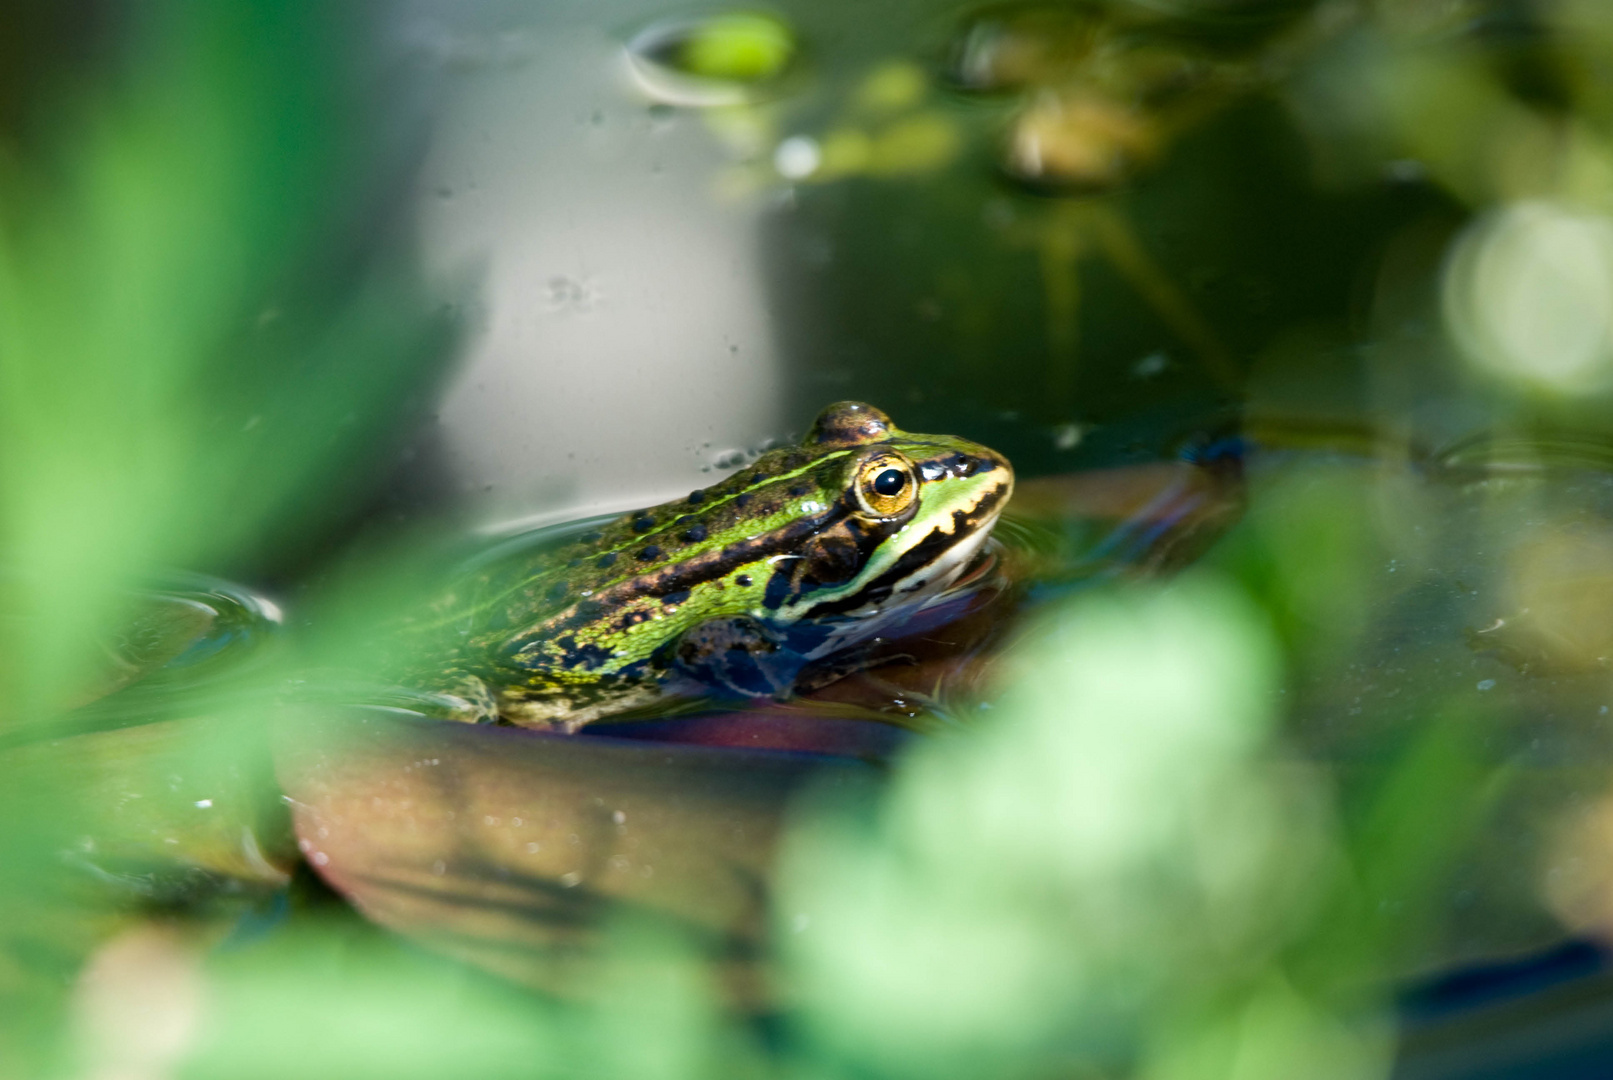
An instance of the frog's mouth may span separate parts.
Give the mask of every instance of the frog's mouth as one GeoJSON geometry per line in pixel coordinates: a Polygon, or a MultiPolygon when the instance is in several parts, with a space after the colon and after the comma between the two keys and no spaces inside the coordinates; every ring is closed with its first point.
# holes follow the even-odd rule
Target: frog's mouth
{"type": "Polygon", "coordinates": [[[971,532],[935,555],[924,567],[898,584],[889,594],[858,609],[817,621],[829,630],[826,640],[807,654],[814,660],[876,637],[897,637],[906,634],[925,612],[989,585],[995,578],[999,545],[990,538],[997,516],[995,512],[971,532]]]}

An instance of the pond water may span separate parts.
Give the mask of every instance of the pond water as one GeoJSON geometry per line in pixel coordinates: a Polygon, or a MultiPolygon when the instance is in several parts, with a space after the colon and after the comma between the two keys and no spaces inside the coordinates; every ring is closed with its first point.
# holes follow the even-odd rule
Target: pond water
{"type": "Polygon", "coordinates": [[[4,756],[15,885],[0,890],[0,992],[38,1003],[39,1034],[7,1035],[38,1075],[380,1075],[1361,1077],[1596,1076],[1613,1036],[1613,362],[1613,17],[1589,1],[1168,0],[748,7],[420,1],[390,6],[359,33],[303,14],[158,27],[128,51],[143,78],[108,94],[106,129],[63,123],[64,201],[19,184],[16,206],[51,207],[8,248],[0,348],[19,355],[1,480],[7,591],[4,756]],[[837,680],[786,700],[686,700],[566,734],[434,720],[417,687],[377,686],[366,653],[480,553],[553,542],[553,526],[685,498],[801,435],[834,400],[874,402],[903,428],[971,438],[1008,456],[1018,481],[981,583],[941,620],[895,630],[837,680]]]}

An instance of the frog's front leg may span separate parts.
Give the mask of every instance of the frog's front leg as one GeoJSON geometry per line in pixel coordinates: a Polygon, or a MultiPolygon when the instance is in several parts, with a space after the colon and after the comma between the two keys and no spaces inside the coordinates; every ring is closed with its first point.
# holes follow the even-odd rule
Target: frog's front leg
{"type": "Polygon", "coordinates": [[[674,665],[684,674],[714,689],[742,697],[771,697],[781,701],[793,695],[797,676],[805,662],[804,657],[786,644],[784,637],[755,619],[744,615],[707,621],[692,628],[679,637],[674,655],[674,665]]]}

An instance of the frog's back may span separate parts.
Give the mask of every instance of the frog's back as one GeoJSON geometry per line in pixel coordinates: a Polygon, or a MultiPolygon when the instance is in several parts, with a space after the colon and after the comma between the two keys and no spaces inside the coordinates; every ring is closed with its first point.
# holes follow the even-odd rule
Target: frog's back
{"type": "Polygon", "coordinates": [[[468,660],[550,674],[608,648],[642,658],[634,630],[647,622],[673,622],[655,629],[658,640],[700,619],[748,609],[756,577],[744,571],[809,534],[834,507],[824,488],[837,482],[843,454],[810,453],[798,446],[772,450],[722,482],[661,505],[546,532],[504,554],[496,551],[470,570],[438,608],[457,630],[468,660]]]}

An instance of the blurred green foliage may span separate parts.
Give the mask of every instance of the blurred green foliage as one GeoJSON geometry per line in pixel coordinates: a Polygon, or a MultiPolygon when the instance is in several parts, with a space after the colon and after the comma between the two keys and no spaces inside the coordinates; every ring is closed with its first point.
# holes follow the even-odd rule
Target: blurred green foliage
{"type": "Polygon", "coordinates": [[[162,566],[243,568],[343,512],[344,485],[363,478],[407,396],[419,387],[444,340],[406,266],[376,241],[344,241],[386,151],[366,135],[342,44],[351,28],[317,5],[249,4],[204,10],[160,5],[136,20],[125,64],[99,87],[59,100],[50,145],[6,174],[0,201],[0,349],[6,380],[0,399],[0,491],[6,510],[2,544],[11,612],[2,652],[23,676],[6,680],[6,712],[19,715],[51,708],[71,680],[79,643],[115,609],[118,588],[162,566]]]}
{"type": "MultiPolygon", "coordinates": [[[[977,1076],[1019,1056],[1053,1062],[1093,1057],[1119,1069],[1144,1041],[1164,1040],[1151,1054],[1174,1055],[1172,1027],[1206,1008],[1227,1008],[1226,996],[1285,994],[1293,1023],[1312,1025],[1317,1008],[1283,985],[1273,961],[1317,906],[1318,869],[1329,861],[1318,793],[1256,757],[1271,731],[1278,662],[1261,615],[1227,587],[1186,580],[1163,595],[1094,598],[1031,631],[988,730],[914,749],[887,795],[873,830],[857,818],[803,823],[787,856],[781,917],[792,968],[815,1037],[887,1075],[977,1076]]],[[[1245,1034],[1251,1040],[1308,1041],[1261,1025],[1245,1034]]],[[[1290,1075],[1301,1063],[1277,1052],[1264,1075],[1290,1075]]],[[[1367,1040],[1354,1054],[1367,1063],[1382,1051],[1378,1040],[1367,1040]]]]}
{"type": "MultiPolygon", "coordinates": [[[[357,23],[322,4],[156,5],[129,12],[113,60],[72,80],[39,64],[24,154],[8,154],[0,179],[0,537],[5,615],[0,626],[0,731],[39,737],[107,660],[98,642],[133,610],[136,586],[175,566],[273,573],[321,528],[345,516],[352,487],[373,477],[398,418],[441,360],[446,327],[366,207],[398,154],[363,124],[362,80],[351,68],[357,23]]],[[[10,855],[0,897],[6,948],[0,968],[0,1061],[9,1075],[35,1075],[62,1028],[58,1008],[87,952],[143,905],[164,905],[151,859],[186,823],[164,815],[225,789],[256,799],[262,714],[226,716],[168,744],[166,763],[144,761],[130,743],[58,753],[14,750],[7,755],[3,841],[10,855]],[[94,840],[115,850],[149,845],[124,877],[92,872],[94,840]],[[173,786],[175,795],[161,811],[145,799],[173,786]]],[[[182,860],[170,870],[176,882],[198,884],[182,860]]]]}

